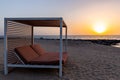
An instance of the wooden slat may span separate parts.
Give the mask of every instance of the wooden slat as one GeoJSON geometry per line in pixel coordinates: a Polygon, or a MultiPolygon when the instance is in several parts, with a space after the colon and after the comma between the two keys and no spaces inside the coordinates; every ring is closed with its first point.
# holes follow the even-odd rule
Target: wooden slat
{"type": "Polygon", "coordinates": [[[26,45],[30,45],[31,43],[31,38],[32,26],[27,25],[19,23],[12,21],[8,21],[7,28],[7,36],[8,50],[8,63],[14,63],[18,61],[18,60],[14,53],[14,49],[19,46],[26,45]]]}

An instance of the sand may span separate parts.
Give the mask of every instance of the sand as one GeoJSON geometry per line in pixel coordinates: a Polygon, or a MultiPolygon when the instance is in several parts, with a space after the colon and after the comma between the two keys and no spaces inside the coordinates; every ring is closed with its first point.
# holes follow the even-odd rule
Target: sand
{"type": "MultiPolygon", "coordinates": [[[[68,41],[68,51],[69,57],[67,62],[64,66],[63,69],[63,78],[61,79],[58,76],[58,70],[56,69],[25,69],[17,68],[12,71],[7,75],[3,75],[3,40],[0,40],[0,80],[118,80],[120,79],[120,48],[117,48],[109,46],[101,45],[89,42],[77,41],[68,41]]],[[[36,40],[36,43],[40,43],[42,47],[46,49],[46,51],[52,52],[53,51],[57,52],[59,49],[59,41],[55,40],[36,40]]]]}

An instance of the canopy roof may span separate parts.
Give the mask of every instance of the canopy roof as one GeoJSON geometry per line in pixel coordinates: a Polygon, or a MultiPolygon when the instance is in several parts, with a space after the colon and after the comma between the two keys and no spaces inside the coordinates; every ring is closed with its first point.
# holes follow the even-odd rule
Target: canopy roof
{"type": "Polygon", "coordinates": [[[60,20],[62,20],[63,22],[63,27],[68,27],[66,25],[62,18],[4,18],[10,21],[13,21],[25,24],[33,26],[38,26],[51,27],[60,27],[60,20]]]}

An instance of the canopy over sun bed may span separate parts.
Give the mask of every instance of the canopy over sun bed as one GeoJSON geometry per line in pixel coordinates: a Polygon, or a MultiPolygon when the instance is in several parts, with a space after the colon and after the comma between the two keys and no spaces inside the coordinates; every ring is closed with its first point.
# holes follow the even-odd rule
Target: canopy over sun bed
{"type": "MultiPolygon", "coordinates": [[[[4,21],[4,73],[7,74],[8,74],[8,68],[11,67],[18,67],[39,68],[58,68],[59,70],[59,76],[62,77],[62,64],[64,55],[63,54],[63,47],[62,28],[65,28],[65,37],[66,41],[65,46],[65,52],[67,52],[67,26],[64,21],[63,18],[60,17],[56,18],[48,18],[44,17],[46,18],[5,18],[4,21]],[[40,65],[36,64],[32,65],[33,64],[23,64],[21,59],[20,59],[19,55],[16,54],[14,50],[17,46],[18,47],[25,45],[33,45],[34,43],[34,36],[33,31],[34,33],[34,27],[59,27],[60,29],[60,37],[59,52],[58,51],[59,55],[59,64],[57,65],[46,65],[38,64],[40,65]],[[18,61],[18,60],[22,62],[20,64],[18,61]]],[[[36,61],[40,59],[35,59],[37,60],[33,60],[34,63],[36,61]]]]}
{"type": "Polygon", "coordinates": [[[62,19],[62,18],[5,18],[8,20],[17,22],[30,25],[33,26],[40,26],[44,27],[42,26],[46,27],[44,26],[49,27],[60,27],[60,19],[62,20],[62,27],[67,27],[65,23],[62,19]]]}

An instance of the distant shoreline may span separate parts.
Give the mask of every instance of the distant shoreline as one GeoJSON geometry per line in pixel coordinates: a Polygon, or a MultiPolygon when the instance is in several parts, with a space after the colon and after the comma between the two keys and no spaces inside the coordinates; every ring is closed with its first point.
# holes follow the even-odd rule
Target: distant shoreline
{"type": "MultiPolygon", "coordinates": [[[[114,40],[106,39],[66,39],[69,41],[87,41],[98,44],[111,46],[112,45],[117,45],[115,44],[120,43],[120,40],[112,39],[114,40]]],[[[43,38],[41,39],[41,37],[39,40],[60,40],[58,39],[47,39],[43,38]]],[[[37,37],[36,39],[38,39],[37,37]]],[[[65,40],[64,38],[63,40],[65,40]]]]}
{"type": "MultiPolygon", "coordinates": [[[[80,39],[85,40],[120,40],[120,35],[68,35],[67,38],[71,40],[71,39],[74,40],[82,40],[80,39]]],[[[58,35],[34,35],[34,38],[41,39],[59,39],[60,36],[58,35]]],[[[8,37],[14,38],[18,38],[21,36],[10,36],[8,37]]],[[[1,40],[3,38],[5,37],[2,35],[0,35],[1,40]]],[[[65,35],[63,35],[63,39],[65,39],[65,35]]],[[[24,35],[23,34],[23,36],[24,36],[24,35]]]]}
{"type": "MultiPolygon", "coordinates": [[[[83,41],[83,42],[87,41],[98,44],[111,46],[112,45],[117,45],[117,43],[120,43],[120,40],[115,39],[109,40],[111,39],[66,39],[69,41],[83,41]]],[[[41,40],[58,40],[60,39],[55,39],[41,38],[36,38],[34,39],[41,40]]],[[[5,38],[4,37],[0,37],[1,40],[5,38]]],[[[63,40],[65,40],[64,38],[63,40]]]]}

